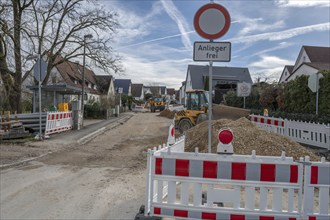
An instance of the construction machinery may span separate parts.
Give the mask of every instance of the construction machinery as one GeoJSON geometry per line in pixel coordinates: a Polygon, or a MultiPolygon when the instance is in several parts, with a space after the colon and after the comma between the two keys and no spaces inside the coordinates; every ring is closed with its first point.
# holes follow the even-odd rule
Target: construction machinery
{"type": "Polygon", "coordinates": [[[204,90],[192,90],[190,91],[186,91],[186,108],[185,110],[181,110],[176,113],[174,117],[175,124],[175,128],[179,130],[182,133],[194,126],[206,120],[207,120],[208,102],[208,92],[204,90]]]}
{"type": "Polygon", "coordinates": [[[156,110],[163,111],[165,108],[165,103],[163,99],[164,98],[159,98],[153,97],[155,98],[151,98],[149,102],[150,104],[150,111],[152,112],[156,112],[156,110]]]}

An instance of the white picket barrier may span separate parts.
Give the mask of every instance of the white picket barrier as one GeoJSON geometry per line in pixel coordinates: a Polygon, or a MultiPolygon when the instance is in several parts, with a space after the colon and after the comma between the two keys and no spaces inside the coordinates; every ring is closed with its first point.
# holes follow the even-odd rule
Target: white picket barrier
{"type": "Polygon", "coordinates": [[[325,124],[320,124],[312,123],[300,122],[288,120],[286,120],[286,136],[296,141],[301,143],[319,147],[324,148],[330,150],[330,126],[326,126],[325,124]]]}
{"type": "Polygon", "coordinates": [[[318,147],[326,149],[330,151],[330,125],[311,123],[303,122],[271,117],[266,117],[258,115],[250,115],[250,120],[260,128],[267,131],[283,135],[288,137],[291,139],[300,143],[307,144],[318,147]]]}
{"type": "Polygon", "coordinates": [[[145,214],[149,213],[152,216],[193,219],[215,219],[234,220],[243,219],[248,220],[252,219],[269,220],[287,220],[300,219],[301,212],[303,164],[295,163],[291,157],[270,157],[251,155],[223,155],[202,153],[172,152],[169,147],[166,151],[160,149],[148,152],[147,179],[147,196],[145,214]],[[204,189],[208,200],[203,204],[202,194],[204,189]],[[269,198],[271,194],[274,200],[270,203],[269,198]],[[222,202],[224,207],[217,206],[222,202]],[[257,206],[256,201],[261,201],[257,206]]]}
{"type": "Polygon", "coordinates": [[[71,130],[73,128],[72,113],[73,112],[48,112],[47,115],[46,126],[45,131],[45,135],[62,132],[67,130],[71,130]]]}
{"type": "Polygon", "coordinates": [[[306,157],[305,160],[306,164],[305,168],[304,177],[304,220],[329,220],[330,218],[329,190],[330,186],[330,162],[325,162],[325,158],[322,158],[321,162],[309,162],[309,157],[306,157]],[[319,199],[316,202],[314,199],[317,194],[319,199]],[[316,209],[315,203],[318,203],[318,209],[316,209]]]}

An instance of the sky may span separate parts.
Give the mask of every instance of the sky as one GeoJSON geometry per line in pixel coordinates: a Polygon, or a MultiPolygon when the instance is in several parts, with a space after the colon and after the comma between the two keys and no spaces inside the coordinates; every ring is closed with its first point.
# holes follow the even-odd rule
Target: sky
{"type": "MultiPolygon", "coordinates": [[[[259,76],[263,80],[278,81],[285,65],[294,65],[302,45],[330,47],[330,0],[324,0],[299,0],[258,0],[252,1],[230,0],[226,1],[213,1],[227,8],[231,18],[231,24],[227,33],[214,41],[219,42],[231,42],[231,62],[214,62],[213,66],[242,67],[248,68],[254,82],[259,76]]],[[[102,4],[109,9],[117,12],[120,25],[115,34],[113,45],[114,52],[121,56],[126,75],[115,75],[115,78],[131,79],[133,83],[142,83],[147,86],[154,85],[160,85],[172,88],[179,89],[186,76],[188,64],[208,65],[208,62],[193,62],[193,46],[195,41],[210,41],[198,35],[195,31],[193,23],[194,16],[198,9],[211,1],[206,0],[102,0],[102,4]]]]}

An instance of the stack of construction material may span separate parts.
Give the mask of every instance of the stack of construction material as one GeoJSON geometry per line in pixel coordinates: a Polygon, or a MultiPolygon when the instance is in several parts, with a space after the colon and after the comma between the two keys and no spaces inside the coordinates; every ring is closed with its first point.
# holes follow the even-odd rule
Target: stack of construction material
{"type": "Polygon", "coordinates": [[[17,120],[10,120],[10,117],[0,117],[0,140],[10,139],[21,138],[28,136],[29,136],[29,132],[25,130],[21,122],[17,120]]]}

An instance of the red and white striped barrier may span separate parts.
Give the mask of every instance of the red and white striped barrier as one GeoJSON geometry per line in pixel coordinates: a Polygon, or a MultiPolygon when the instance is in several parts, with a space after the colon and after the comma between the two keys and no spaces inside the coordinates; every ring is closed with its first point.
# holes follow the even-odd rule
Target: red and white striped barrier
{"type": "Polygon", "coordinates": [[[312,123],[299,121],[296,121],[279,118],[266,117],[258,115],[250,115],[250,121],[257,125],[260,128],[269,132],[280,134],[300,143],[306,144],[326,149],[330,152],[330,125],[312,123]]]}
{"type": "Polygon", "coordinates": [[[325,159],[323,157],[321,162],[316,162],[310,163],[308,157],[306,157],[305,160],[306,163],[304,177],[305,175],[304,184],[304,219],[313,220],[329,220],[330,218],[329,198],[330,180],[330,162],[325,162],[325,159]],[[318,194],[319,200],[317,201],[314,200],[316,194],[318,194]],[[317,211],[315,208],[315,203],[318,203],[319,208],[317,211]]]}
{"type": "Polygon", "coordinates": [[[243,214],[234,214],[219,212],[208,212],[204,210],[205,211],[193,211],[176,209],[166,208],[161,208],[155,207],[154,210],[154,215],[161,216],[168,216],[180,218],[194,219],[221,220],[297,220],[300,218],[282,215],[282,216],[263,215],[243,214]]]}
{"type": "Polygon", "coordinates": [[[268,220],[272,219],[276,220],[284,219],[291,220],[300,218],[300,209],[295,207],[294,202],[301,204],[301,197],[303,165],[299,163],[295,163],[292,158],[283,156],[281,157],[259,157],[254,154],[250,156],[244,155],[221,155],[215,154],[171,152],[172,151],[155,152],[149,151],[148,158],[148,166],[150,174],[148,177],[147,203],[146,208],[151,216],[170,217],[177,217],[191,219],[255,219],[268,220]],[[207,193],[207,200],[204,205],[202,201],[202,196],[203,188],[207,193]],[[267,207],[270,192],[272,192],[273,199],[271,208],[267,207]],[[285,192],[287,192],[288,202],[286,208],[283,202],[285,192]],[[214,204],[224,203],[225,207],[219,207],[214,204]],[[181,197],[177,197],[179,190],[181,197]],[[245,205],[240,202],[245,200],[245,205]],[[259,205],[254,201],[260,201],[259,205]]]}
{"type": "Polygon", "coordinates": [[[46,126],[45,131],[45,135],[62,132],[67,130],[71,130],[73,128],[72,113],[73,112],[48,112],[47,115],[46,126]]]}
{"type": "MultiPolygon", "coordinates": [[[[247,162],[218,161],[212,160],[181,159],[174,159],[171,157],[167,158],[163,157],[155,157],[155,175],[159,175],[202,178],[229,180],[235,180],[265,182],[298,183],[298,171],[299,165],[295,164],[283,164],[247,162]]],[[[243,161],[247,159],[246,157],[243,161]]]]}
{"type": "Polygon", "coordinates": [[[263,129],[269,132],[272,132],[277,133],[283,135],[285,134],[285,120],[280,118],[264,117],[265,116],[255,115],[250,115],[250,121],[256,124],[258,127],[263,129]]]}
{"type": "MultiPolygon", "coordinates": [[[[299,162],[294,162],[292,157],[286,157],[284,151],[280,157],[262,156],[257,156],[254,150],[251,155],[240,155],[230,154],[229,146],[220,146],[217,154],[199,153],[197,147],[194,152],[183,152],[184,146],[184,137],[176,140],[172,147],[168,144],[148,151],[147,166],[147,186],[146,190],[145,215],[185,219],[210,219],[233,220],[329,220],[330,163],[323,158],[321,162],[311,163],[307,156],[304,162],[302,157],[299,162]],[[175,145],[180,145],[180,151],[175,150],[175,145]]],[[[218,137],[221,145],[228,145],[233,138],[230,132],[222,136],[220,131],[218,137]]]]}

